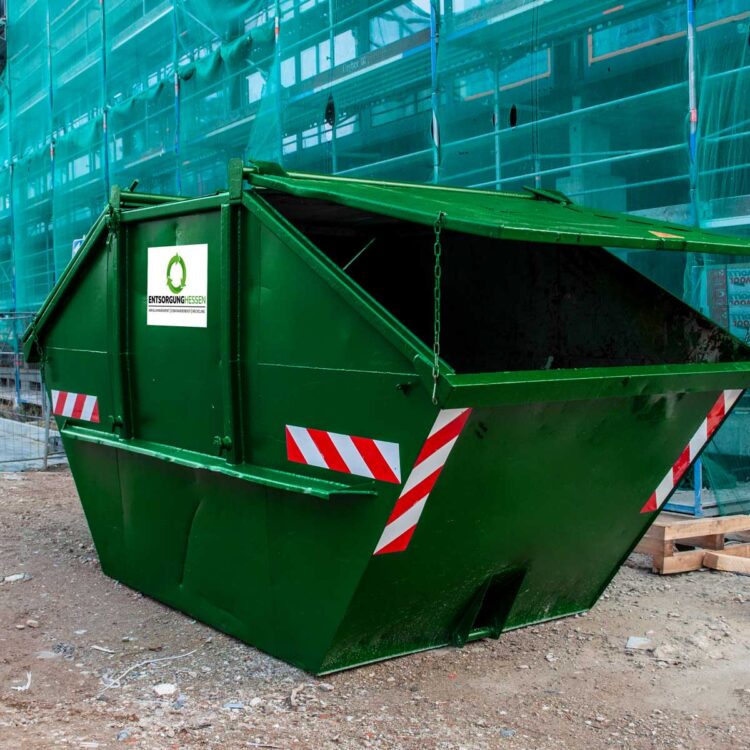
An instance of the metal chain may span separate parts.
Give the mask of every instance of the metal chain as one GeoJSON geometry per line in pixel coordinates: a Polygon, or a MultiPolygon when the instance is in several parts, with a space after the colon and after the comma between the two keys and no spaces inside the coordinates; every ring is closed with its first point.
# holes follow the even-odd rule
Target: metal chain
{"type": "Polygon", "coordinates": [[[433,353],[434,357],[432,374],[433,382],[432,404],[438,405],[437,391],[440,374],[439,366],[441,322],[441,278],[442,274],[441,261],[442,250],[441,239],[441,234],[446,213],[440,211],[433,226],[434,232],[434,300],[433,353]]]}

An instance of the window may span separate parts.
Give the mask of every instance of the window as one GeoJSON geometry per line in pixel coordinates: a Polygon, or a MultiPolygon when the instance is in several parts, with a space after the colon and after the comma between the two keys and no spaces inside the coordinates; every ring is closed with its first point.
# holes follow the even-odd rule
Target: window
{"type": "Polygon", "coordinates": [[[282,150],[283,154],[288,154],[295,153],[298,149],[298,138],[296,133],[291,135],[284,135],[282,142],[282,150]]]}
{"type": "Polygon", "coordinates": [[[317,74],[317,45],[303,49],[300,55],[300,78],[303,80],[317,74]]]}
{"type": "Polygon", "coordinates": [[[70,164],[71,170],[71,178],[74,179],[87,175],[90,171],[90,160],[88,154],[77,158],[70,164]]]}
{"type": "Polygon", "coordinates": [[[331,68],[331,58],[330,41],[327,39],[303,50],[300,55],[300,79],[304,80],[327,70],[331,68]]]}
{"type": "MultiPolygon", "coordinates": [[[[275,17],[275,8],[273,4],[266,7],[250,16],[244,21],[245,31],[249,31],[254,28],[260,27],[270,22],[273,22],[275,17]]],[[[295,0],[282,0],[279,4],[280,17],[282,21],[290,19],[294,17],[295,9],[295,0]]]]}
{"type": "Polygon", "coordinates": [[[246,77],[248,90],[248,102],[251,103],[258,101],[261,99],[265,82],[265,79],[262,73],[258,72],[254,72],[246,77]]]}
{"type": "Polygon", "coordinates": [[[336,125],[336,135],[337,139],[345,137],[359,131],[359,119],[358,115],[352,115],[352,116],[345,118],[336,125]]]}
{"type": "Polygon", "coordinates": [[[372,48],[379,48],[395,42],[403,38],[428,28],[430,24],[430,0],[419,0],[419,2],[409,2],[388,11],[370,20],[370,43],[372,48]]]}
{"type": "Polygon", "coordinates": [[[481,0],[454,0],[453,7],[453,13],[458,14],[471,10],[484,4],[489,4],[485,1],[481,0]]]}
{"type": "Polygon", "coordinates": [[[607,27],[596,31],[592,34],[590,63],[596,62],[598,58],[607,58],[620,54],[631,52],[640,47],[674,38],[676,34],[684,33],[686,26],[686,18],[683,7],[673,6],[659,12],[640,17],[619,25],[607,27]]]}
{"type": "MultiPolygon", "coordinates": [[[[320,123],[301,132],[302,149],[307,149],[322,144],[330,142],[333,136],[333,128],[327,123],[320,123]]],[[[343,138],[359,131],[359,118],[356,114],[348,117],[339,122],[336,126],[335,133],[337,139],[343,138]]],[[[288,138],[289,140],[289,151],[284,151],[284,153],[291,153],[297,150],[296,140],[292,143],[296,136],[289,136],[284,139],[285,149],[288,138]]]]}
{"type": "Polygon", "coordinates": [[[334,38],[334,61],[335,65],[340,65],[354,59],[357,55],[357,49],[356,38],[353,30],[348,30],[338,34],[334,38]]]}
{"type": "Polygon", "coordinates": [[[295,57],[289,57],[281,62],[280,76],[281,80],[281,85],[286,88],[296,84],[296,74],[295,57]]]}
{"type": "Polygon", "coordinates": [[[481,97],[493,92],[495,85],[493,72],[486,68],[465,75],[457,77],[455,81],[455,92],[458,99],[465,100],[469,100],[481,97]]]}
{"type": "Polygon", "coordinates": [[[305,149],[315,146],[326,140],[330,140],[330,129],[328,125],[323,126],[317,125],[303,131],[302,132],[302,148],[305,149]],[[321,129],[328,130],[329,138],[321,138],[321,129]]]}
{"type": "Polygon", "coordinates": [[[328,1],[326,0],[301,0],[298,6],[300,14],[313,8],[317,5],[328,1]]]}
{"type": "Polygon", "coordinates": [[[398,120],[430,109],[430,92],[428,88],[415,92],[411,92],[405,95],[388,99],[372,105],[371,110],[371,123],[374,127],[398,120]]]}

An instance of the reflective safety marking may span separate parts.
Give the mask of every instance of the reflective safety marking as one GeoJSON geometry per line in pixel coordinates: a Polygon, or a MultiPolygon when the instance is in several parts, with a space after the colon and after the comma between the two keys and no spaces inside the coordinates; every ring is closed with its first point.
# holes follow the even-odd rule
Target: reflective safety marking
{"type": "Polygon", "coordinates": [[[56,390],[51,390],[52,409],[54,415],[98,423],[100,422],[98,407],[98,400],[96,396],[56,390]]]}
{"type": "Polygon", "coordinates": [[[422,448],[397,500],[375,549],[374,554],[384,554],[403,551],[407,548],[429,496],[453,448],[471,413],[471,408],[441,410],[422,448]]]}
{"type": "Polygon", "coordinates": [[[395,443],[291,425],[285,425],[286,435],[287,457],[290,461],[397,484],[401,482],[399,445],[395,443]]]}
{"type": "Polygon", "coordinates": [[[695,460],[729,413],[745,390],[726,390],[719,397],[707,416],[680,455],[642,509],[641,514],[656,511],[663,505],[673,492],[689,467],[695,460]]]}

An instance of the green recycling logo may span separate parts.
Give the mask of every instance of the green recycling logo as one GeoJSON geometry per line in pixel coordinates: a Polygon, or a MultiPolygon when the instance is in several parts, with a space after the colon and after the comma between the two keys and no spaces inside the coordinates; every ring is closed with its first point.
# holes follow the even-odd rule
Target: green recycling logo
{"type": "Polygon", "coordinates": [[[167,286],[173,294],[179,294],[184,288],[186,284],[186,265],[184,260],[179,254],[175,253],[169,261],[166,271],[166,276],[167,286]],[[179,281],[175,284],[172,278],[172,270],[175,266],[179,266],[181,273],[179,281]]]}

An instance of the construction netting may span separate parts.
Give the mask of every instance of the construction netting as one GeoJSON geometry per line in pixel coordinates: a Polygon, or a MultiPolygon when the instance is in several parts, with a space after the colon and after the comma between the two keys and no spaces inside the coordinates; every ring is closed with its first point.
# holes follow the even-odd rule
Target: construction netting
{"type": "MultiPolygon", "coordinates": [[[[7,0],[7,59],[0,97],[0,312],[33,312],[57,279],[115,183],[161,193],[206,194],[226,186],[226,160],[237,156],[278,162],[288,168],[341,174],[508,189],[530,185],[558,189],[584,204],[738,232],[750,227],[750,75],[750,7],[747,0],[640,0],[628,3],[569,0],[291,0],[232,2],[197,0],[7,0]]],[[[750,332],[750,305],[726,285],[724,309],[719,305],[721,279],[735,278],[733,264],[675,254],[630,253],[629,262],[735,332],[750,332]]]]}

